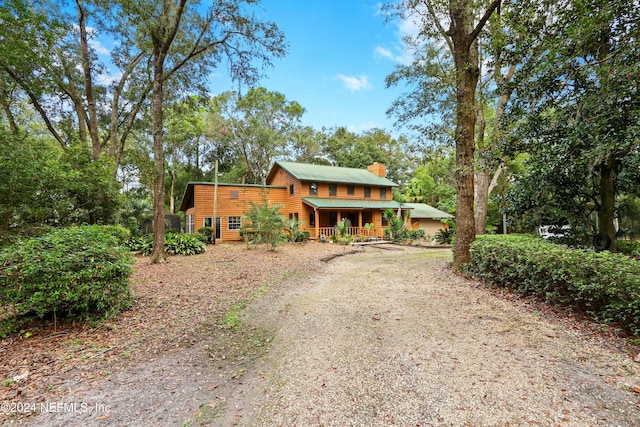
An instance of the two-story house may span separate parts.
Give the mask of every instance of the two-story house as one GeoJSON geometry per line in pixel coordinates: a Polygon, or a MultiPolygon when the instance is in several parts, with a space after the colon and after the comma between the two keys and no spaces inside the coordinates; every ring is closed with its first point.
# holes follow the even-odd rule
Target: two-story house
{"type": "Polygon", "coordinates": [[[281,205],[280,212],[286,218],[300,220],[303,230],[309,231],[312,239],[335,234],[335,226],[341,219],[348,219],[351,224],[350,234],[382,237],[386,225],[383,214],[386,209],[403,210],[412,209],[392,200],[392,189],[398,185],[386,178],[386,166],[377,162],[365,169],[338,167],[290,162],[276,162],[268,174],[265,185],[219,184],[204,182],[189,182],[180,208],[186,214],[186,233],[196,232],[200,227],[213,225],[214,198],[216,202],[216,239],[223,241],[242,240],[239,231],[242,224],[242,216],[251,209],[251,202],[260,204],[264,198],[272,205],[281,205]],[[365,224],[374,224],[365,230],[365,224]]]}

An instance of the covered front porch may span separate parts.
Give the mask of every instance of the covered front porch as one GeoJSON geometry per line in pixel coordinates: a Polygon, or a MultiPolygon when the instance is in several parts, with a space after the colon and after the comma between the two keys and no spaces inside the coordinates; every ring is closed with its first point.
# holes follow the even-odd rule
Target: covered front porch
{"type": "Polygon", "coordinates": [[[304,227],[310,234],[310,239],[319,239],[323,238],[328,239],[337,234],[336,224],[343,220],[348,220],[347,235],[369,239],[382,239],[387,225],[383,212],[388,209],[400,210],[405,216],[401,204],[392,200],[364,200],[342,199],[302,198],[309,222],[304,227]]]}

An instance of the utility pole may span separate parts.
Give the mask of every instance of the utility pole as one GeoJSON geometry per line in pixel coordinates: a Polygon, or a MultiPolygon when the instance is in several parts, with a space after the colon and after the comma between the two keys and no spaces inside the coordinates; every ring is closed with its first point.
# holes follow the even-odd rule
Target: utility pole
{"type": "Polygon", "coordinates": [[[217,229],[217,206],[218,184],[218,160],[216,160],[214,170],[214,193],[213,212],[212,225],[213,229],[212,233],[213,237],[213,244],[216,245],[217,229]]]}

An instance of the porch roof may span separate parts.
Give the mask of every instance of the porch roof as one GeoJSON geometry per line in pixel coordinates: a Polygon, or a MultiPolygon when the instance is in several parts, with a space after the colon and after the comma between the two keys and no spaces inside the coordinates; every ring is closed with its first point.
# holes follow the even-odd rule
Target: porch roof
{"type": "Polygon", "coordinates": [[[302,198],[303,202],[312,207],[320,209],[396,209],[400,208],[405,209],[413,209],[410,207],[392,200],[370,200],[350,199],[328,198],[307,198],[302,198]]]}

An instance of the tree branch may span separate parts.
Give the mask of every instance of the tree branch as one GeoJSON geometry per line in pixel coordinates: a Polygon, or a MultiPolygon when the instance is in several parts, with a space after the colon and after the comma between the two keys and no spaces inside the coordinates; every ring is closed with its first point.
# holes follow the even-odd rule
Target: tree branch
{"type": "Polygon", "coordinates": [[[2,65],[2,69],[23,89],[28,96],[32,104],[37,111],[41,116],[44,121],[46,126],[49,131],[53,136],[60,144],[62,148],[66,150],[67,144],[53,126],[42,106],[40,104],[36,96],[24,82],[14,73],[6,66],[2,65]]]}
{"type": "Polygon", "coordinates": [[[486,23],[495,10],[499,8],[502,0],[494,0],[489,6],[485,13],[478,23],[475,28],[469,36],[467,42],[469,47],[473,42],[478,36],[484,27],[486,23]]]}

